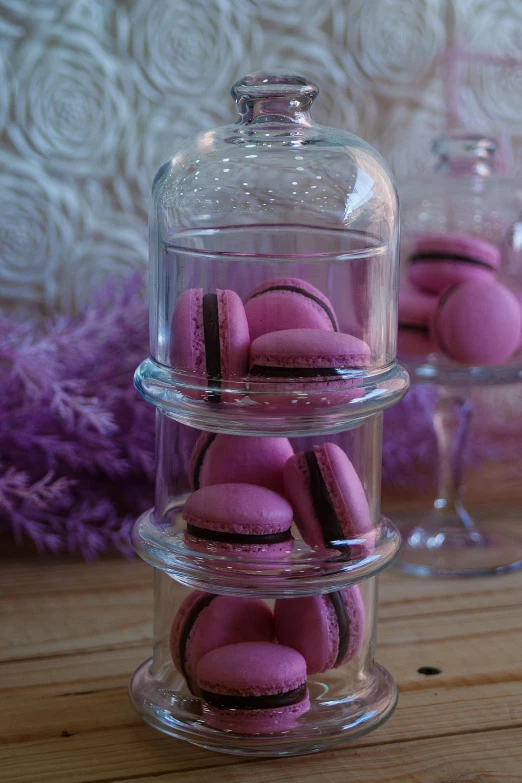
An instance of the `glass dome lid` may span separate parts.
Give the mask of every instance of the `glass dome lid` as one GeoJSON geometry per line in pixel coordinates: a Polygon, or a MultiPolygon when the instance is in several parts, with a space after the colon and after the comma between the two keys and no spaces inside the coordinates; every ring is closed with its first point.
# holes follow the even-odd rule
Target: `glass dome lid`
{"type": "Polygon", "coordinates": [[[162,231],[166,236],[187,230],[256,224],[302,224],[367,232],[380,241],[392,241],[398,230],[396,188],[387,164],[365,141],[346,131],[323,127],[311,119],[312,104],[319,91],[314,83],[302,76],[281,71],[276,73],[254,72],[235,83],[231,91],[238,108],[239,116],[235,124],[203,132],[185,141],[157,173],[153,186],[153,206],[157,209],[162,231]]]}
{"type": "MultiPolygon", "coordinates": [[[[301,433],[342,430],[396,402],[407,389],[407,376],[396,362],[396,309],[398,266],[398,202],[395,184],[386,163],[371,146],[353,134],[315,124],[309,111],[319,88],[305,77],[283,72],[246,75],[231,88],[240,115],[234,124],[202,132],[184,142],[159,170],[153,182],[150,217],[151,357],[137,370],[136,385],[141,394],[178,420],[209,431],[301,433]],[[305,327],[340,333],[337,338],[321,336],[311,359],[295,357],[295,346],[301,346],[301,334],[292,334],[294,368],[268,365],[260,376],[259,362],[251,362],[262,334],[305,327]],[[213,317],[222,326],[214,334],[211,358],[209,336],[200,322],[202,297],[208,305],[222,310],[213,317]],[[333,341],[345,346],[350,340],[362,341],[363,364],[333,349],[333,341]],[[243,346],[229,355],[231,333],[243,346]],[[233,308],[233,328],[230,333],[225,308],[233,308]],[[249,334],[237,334],[240,320],[246,320],[249,334]],[[211,297],[226,297],[228,304],[210,305],[211,297]],[[344,383],[345,393],[333,395],[334,385],[344,383]],[[268,286],[272,295],[261,299],[261,288],[268,286]],[[325,350],[333,359],[324,366],[325,350]]],[[[288,341],[277,338],[278,352],[289,347],[288,341]]],[[[303,344],[311,350],[308,333],[303,344]]]]}

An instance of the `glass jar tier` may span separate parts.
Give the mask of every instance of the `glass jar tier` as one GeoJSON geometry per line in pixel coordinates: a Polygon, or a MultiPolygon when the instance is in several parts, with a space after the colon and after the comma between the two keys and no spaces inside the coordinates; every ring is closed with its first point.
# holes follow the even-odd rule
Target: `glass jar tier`
{"type": "Polygon", "coordinates": [[[261,599],[253,589],[233,597],[214,592],[205,592],[177,582],[177,575],[155,570],[154,607],[154,655],[137,670],[130,685],[132,704],[143,719],[167,734],[213,750],[239,755],[280,756],[315,752],[336,743],[369,732],[389,717],[396,703],[396,688],[389,674],[374,662],[377,580],[373,578],[357,584],[350,583],[322,595],[313,593],[297,598],[261,599]]]}

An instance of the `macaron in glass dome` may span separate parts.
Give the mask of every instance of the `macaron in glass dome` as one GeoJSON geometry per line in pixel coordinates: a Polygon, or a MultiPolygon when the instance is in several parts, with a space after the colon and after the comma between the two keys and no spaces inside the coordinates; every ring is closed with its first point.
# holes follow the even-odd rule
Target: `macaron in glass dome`
{"type": "Polygon", "coordinates": [[[520,216],[520,197],[516,181],[500,172],[496,160],[496,140],[486,136],[456,130],[434,141],[436,160],[434,171],[401,182],[401,266],[399,304],[398,352],[414,383],[435,384],[440,389],[433,422],[439,452],[434,467],[438,476],[438,488],[433,507],[399,521],[405,541],[399,568],[420,576],[465,576],[495,574],[522,567],[522,525],[510,525],[497,514],[482,515],[478,525],[462,502],[463,460],[472,413],[471,392],[473,388],[519,383],[522,378],[522,253],[516,251],[516,230],[520,216]]]}

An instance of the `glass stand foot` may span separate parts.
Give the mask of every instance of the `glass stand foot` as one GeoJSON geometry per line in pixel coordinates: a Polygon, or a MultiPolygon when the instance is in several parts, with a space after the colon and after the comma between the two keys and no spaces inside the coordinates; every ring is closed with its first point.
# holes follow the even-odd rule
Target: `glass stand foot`
{"type": "Polygon", "coordinates": [[[403,537],[403,545],[400,559],[396,565],[400,570],[417,576],[428,577],[471,577],[501,574],[522,568],[522,513],[520,519],[505,521],[501,517],[485,519],[466,527],[448,524],[448,519],[443,522],[434,515],[429,516],[420,522],[417,516],[416,524],[411,518],[397,521],[403,537]]]}

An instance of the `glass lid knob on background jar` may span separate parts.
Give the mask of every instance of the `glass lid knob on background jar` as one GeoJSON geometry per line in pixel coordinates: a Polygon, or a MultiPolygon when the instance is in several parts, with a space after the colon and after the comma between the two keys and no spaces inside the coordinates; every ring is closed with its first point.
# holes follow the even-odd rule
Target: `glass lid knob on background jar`
{"type": "Polygon", "coordinates": [[[186,141],[158,172],[153,185],[150,220],[151,254],[151,356],[138,370],[135,381],[142,394],[178,420],[207,430],[222,429],[225,419],[230,432],[265,432],[293,434],[343,430],[398,400],[408,387],[406,375],[396,362],[396,312],[398,212],[395,184],[385,163],[367,143],[344,131],[325,128],[312,121],[310,109],[318,90],[314,83],[297,75],[255,73],[237,82],[231,90],[240,111],[237,123],[205,132],[186,141]]]}
{"type": "Polygon", "coordinates": [[[488,177],[494,172],[494,156],[497,145],[495,139],[478,134],[457,131],[437,138],[433,143],[433,151],[438,159],[434,170],[446,173],[448,176],[463,177],[488,177]]]}

